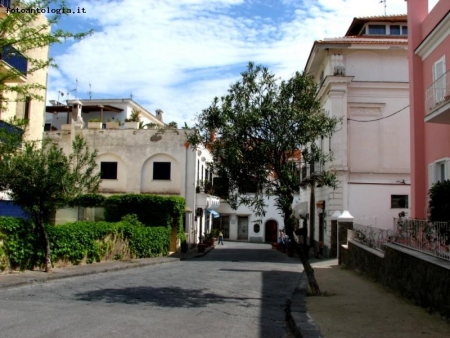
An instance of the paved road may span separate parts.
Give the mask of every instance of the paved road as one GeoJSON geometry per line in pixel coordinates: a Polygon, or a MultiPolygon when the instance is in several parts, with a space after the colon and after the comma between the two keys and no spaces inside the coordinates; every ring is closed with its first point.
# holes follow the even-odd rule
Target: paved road
{"type": "Polygon", "coordinates": [[[245,337],[288,337],[284,317],[284,306],[300,279],[301,266],[297,260],[271,249],[270,245],[232,242],[225,242],[225,246],[219,246],[203,258],[161,265],[54,281],[47,283],[0,290],[0,336],[4,338],[61,337],[109,337],[245,337]]]}

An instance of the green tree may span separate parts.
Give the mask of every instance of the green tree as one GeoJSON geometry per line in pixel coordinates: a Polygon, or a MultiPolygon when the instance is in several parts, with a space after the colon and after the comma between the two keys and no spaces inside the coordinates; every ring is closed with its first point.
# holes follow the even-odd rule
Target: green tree
{"type": "Polygon", "coordinates": [[[45,228],[45,224],[58,208],[66,206],[70,201],[84,193],[97,192],[100,181],[100,174],[96,172],[97,165],[94,161],[98,151],[91,152],[82,137],[77,135],[72,144],[72,153],[68,156],[59,148],[48,139],[44,139],[42,146],[35,142],[24,142],[22,148],[18,148],[13,152],[4,154],[0,166],[0,190],[7,190],[12,201],[23,208],[26,213],[30,215],[37,229],[44,239],[46,271],[51,271],[50,242],[45,228]]]}
{"type": "MultiPolygon", "coordinates": [[[[188,135],[188,142],[194,147],[202,144],[210,149],[214,158],[212,168],[216,173],[221,172],[228,184],[230,205],[234,208],[241,204],[251,207],[259,218],[265,214],[265,197],[274,195],[277,207],[283,215],[286,233],[292,240],[296,220],[293,215],[292,206],[294,195],[299,193],[300,187],[319,181],[324,185],[336,186],[337,180],[333,173],[324,171],[311,177],[301,178],[301,158],[308,163],[314,159],[323,163],[330,159],[330,154],[325,154],[315,145],[315,141],[321,137],[328,136],[333,132],[339,122],[338,118],[328,116],[320,110],[320,103],[316,99],[317,86],[310,77],[296,72],[293,77],[286,81],[279,79],[265,67],[259,66],[249,63],[247,70],[241,74],[241,79],[230,86],[228,93],[220,98],[215,98],[210,106],[202,111],[196,118],[196,131],[188,135]],[[256,191],[256,194],[242,194],[247,191],[256,191]]],[[[293,241],[307,275],[312,294],[320,294],[320,289],[307,256],[302,248],[293,241]]]]}
{"type": "Polygon", "coordinates": [[[429,190],[429,196],[430,198],[429,205],[431,212],[431,221],[436,222],[450,222],[450,180],[446,180],[435,183],[429,190]]]}
{"type": "Polygon", "coordinates": [[[0,107],[5,107],[10,99],[9,93],[15,93],[18,100],[22,100],[26,97],[36,100],[45,100],[41,94],[42,90],[45,90],[45,86],[38,83],[22,83],[18,84],[15,80],[20,76],[25,74],[29,75],[46,68],[50,66],[56,67],[57,66],[53,59],[32,58],[34,50],[61,43],[69,39],[79,40],[93,33],[93,31],[74,33],[57,28],[60,21],[64,16],[72,14],[61,10],[62,8],[71,8],[66,5],[65,0],[15,0],[13,3],[13,9],[20,8],[19,12],[14,11],[0,17],[0,51],[4,60],[10,58],[17,58],[18,52],[25,56],[28,64],[26,71],[22,69],[24,67],[13,67],[2,69],[0,73],[0,107]],[[42,14],[38,13],[35,9],[48,7],[60,10],[44,19],[42,14]]]}

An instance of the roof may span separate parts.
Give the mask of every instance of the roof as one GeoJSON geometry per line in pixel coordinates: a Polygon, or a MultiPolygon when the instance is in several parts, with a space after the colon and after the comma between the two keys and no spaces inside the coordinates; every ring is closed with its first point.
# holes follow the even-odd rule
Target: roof
{"type": "Polygon", "coordinates": [[[408,40],[406,36],[403,37],[399,36],[370,36],[364,35],[366,36],[349,36],[333,38],[328,38],[321,40],[315,41],[314,45],[319,44],[319,45],[326,44],[395,44],[406,45],[408,44],[408,40]]]}
{"type": "Polygon", "coordinates": [[[352,22],[345,36],[351,36],[358,35],[365,24],[369,22],[389,22],[387,23],[396,22],[407,22],[407,16],[406,14],[402,14],[400,15],[378,16],[359,17],[359,18],[355,17],[352,22]]]}
{"type": "MultiPolygon", "coordinates": [[[[82,112],[85,113],[94,112],[98,112],[102,110],[102,108],[104,112],[116,112],[118,113],[123,111],[123,109],[119,108],[109,105],[83,105],[82,108],[82,112]]],[[[69,112],[72,110],[72,106],[62,105],[57,105],[55,106],[46,106],[46,112],[48,113],[65,112],[69,112]]]]}

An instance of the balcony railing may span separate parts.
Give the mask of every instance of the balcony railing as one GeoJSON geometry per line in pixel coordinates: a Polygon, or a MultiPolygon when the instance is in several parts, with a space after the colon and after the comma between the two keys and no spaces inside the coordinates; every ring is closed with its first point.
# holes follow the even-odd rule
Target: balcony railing
{"type": "Polygon", "coordinates": [[[401,245],[420,252],[450,261],[450,225],[446,222],[430,222],[423,220],[401,218],[399,219],[394,219],[396,227],[396,233],[392,240],[396,244],[401,245]]]}
{"type": "Polygon", "coordinates": [[[426,91],[426,96],[425,109],[426,107],[425,116],[431,113],[435,110],[439,108],[445,103],[450,101],[450,70],[449,70],[435,81],[433,83],[426,91]]]}
{"type": "Polygon", "coordinates": [[[19,71],[24,77],[27,73],[28,63],[27,59],[17,50],[14,47],[10,46],[3,46],[1,50],[0,56],[0,60],[4,61],[12,67],[19,71]]]}

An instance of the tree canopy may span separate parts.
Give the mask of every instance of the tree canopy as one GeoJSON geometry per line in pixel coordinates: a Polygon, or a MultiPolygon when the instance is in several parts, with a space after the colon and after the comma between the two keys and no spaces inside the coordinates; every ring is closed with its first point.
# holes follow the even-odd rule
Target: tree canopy
{"type": "Polygon", "coordinates": [[[38,230],[42,234],[45,241],[46,263],[46,271],[51,270],[50,248],[44,224],[55,213],[57,209],[66,206],[69,202],[83,193],[97,192],[100,181],[100,173],[96,172],[97,166],[95,159],[97,154],[96,150],[91,152],[87,146],[85,140],[77,134],[72,144],[72,153],[67,155],[48,139],[44,139],[42,147],[36,142],[28,141],[23,143],[21,148],[17,148],[14,152],[4,153],[0,165],[0,188],[6,190],[11,200],[29,214],[38,230]]]}
{"type": "MultiPolygon", "coordinates": [[[[331,154],[322,151],[315,142],[322,137],[327,137],[332,134],[340,120],[335,117],[328,116],[321,108],[320,102],[316,99],[317,86],[309,76],[296,72],[289,80],[281,80],[266,67],[249,63],[247,70],[242,73],[240,79],[229,87],[227,95],[214,98],[211,105],[200,113],[196,119],[196,131],[188,135],[188,142],[195,147],[201,144],[209,148],[213,155],[214,161],[211,169],[222,176],[228,185],[229,192],[228,201],[235,209],[240,203],[251,207],[257,216],[263,216],[265,212],[265,196],[275,196],[276,204],[284,217],[286,233],[292,238],[295,222],[293,218],[292,204],[294,195],[302,188],[319,182],[323,185],[336,186],[337,182],[335,173],[325,171],[302,177],[301,172],[302,166],[314,162],[323,164],[331,159],[331,154]],[[255,194],[244,194],[253,190],[255,194]]],[[[313,286],[318,290],[318,285],[313,286]]]]}
{"type": "Polygon", "coordinates": [[[20,56],[25,57],[27,62],[27,67],[17,67],[3,68],[0,74],[0,107],[4,107],[8,102],[9,98],[7,94],[13,92],[17,94],[17,100],[21,100],[25,97],[36,100],[45,100],[39,90],[45,90],[45,86],[42,84],[30,82],[18,84],[15,80],[19,76],[32,74],[40,70],[45,69],[50,66],[57,67],[53,59],[33,57],[33,51],[37,49],[61,43],[69,39],[79,40],[93,33],[93,31],[81,32],[74,33],[57,28],[58,24],[63,17],[72,14],[61,9],[66,8],[70,8],[66,4],[65,0],[15,0],[13,4],[14,9],[19,8],[19,11],[10,11],[5,15],[0,18],[0,51],[2,59],[6,60],[10,58],[20,59],[20,56]],[[45,18],[35,9],[47,9],[48,7],[56,10],[45,18]]]}

